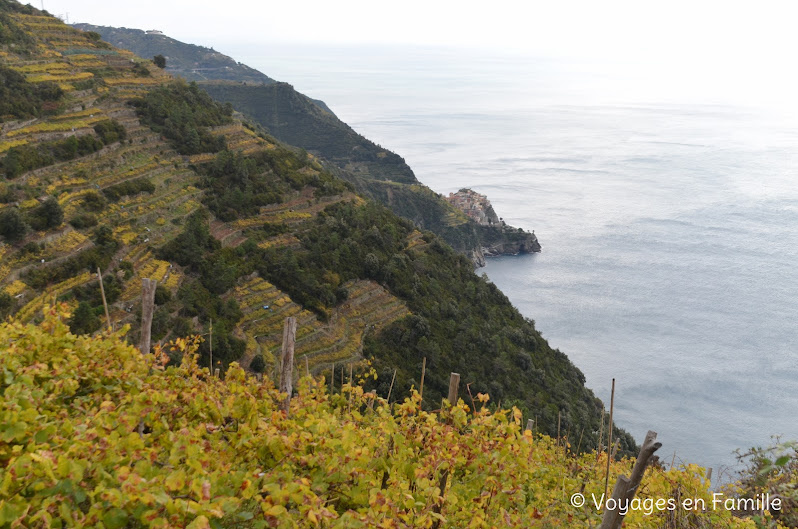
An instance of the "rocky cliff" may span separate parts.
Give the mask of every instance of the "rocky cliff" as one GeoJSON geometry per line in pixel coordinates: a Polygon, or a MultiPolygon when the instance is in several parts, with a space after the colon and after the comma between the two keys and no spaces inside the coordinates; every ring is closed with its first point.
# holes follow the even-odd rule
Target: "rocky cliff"
{"type": "Polygon", "coordinates": [[[486,266],[486,257],[491,257],[503,255],[514,255],[540,252],[542,248],[535,234],[526,232],[518,232],[511,228],[512,232],[501,233],[497,236],[493,238],[491,243],[487,246],[481,246],[466,252],[467,255],[477,268],[486,266]]]}
{"type": "Polygon", "coordinates": [[[511,255],[540,252],[542,248],[535,234],[529,233],[523,233],[521,237],[504,237],[498,242],[482,249],[483,254],[487,256],[506,255],[511,255]]]}

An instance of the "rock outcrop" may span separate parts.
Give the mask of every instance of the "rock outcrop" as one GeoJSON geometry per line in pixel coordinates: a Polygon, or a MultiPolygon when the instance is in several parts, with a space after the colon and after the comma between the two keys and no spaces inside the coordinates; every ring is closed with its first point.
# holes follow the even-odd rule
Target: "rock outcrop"
{"type": "Polygon", "coordinates": [[[482,253],[486,256],[511,255],[540,252],[542,248],[535,234],[531,233],[523,233],[523,237],[513,237],[512,240],[504,239],[502,241],[487,247],[482,247],[482,253]]]}

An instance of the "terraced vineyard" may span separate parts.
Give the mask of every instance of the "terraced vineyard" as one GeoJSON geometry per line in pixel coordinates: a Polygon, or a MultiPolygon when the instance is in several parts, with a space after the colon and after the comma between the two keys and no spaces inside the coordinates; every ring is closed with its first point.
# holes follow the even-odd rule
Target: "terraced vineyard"
{"type": "MultiPolygon", "coordinates": [[[[30,55],[3,54],[3,64],[25,76],[29,83],[55,82],[65,93],[60,113],[36,119],[5,121],[0,136],[0,154],[45,142],[95,134],[94,125],[111,119],[124,127],[126,140],[102,147],[97,153],[27,171],[6,185],[25,191],[25,199],[18,204],[23,212],[39,207],[45,196],[55,197],[67,222],[91,211],[94,202],[104,202],[96,218],[101,225],[110,226],[119,246],[105,271],[124,279],[119,296],[110,306],[113,325],[135,324],[142,278],[155,279],[175,297],[186,275],[181,265],[155,257],[156,249],[180,233],[184,218],[201,208],[203,193],[196,167],[215,159],[214,152],[182,156],[164,142],[161,136],[142,123],[127,101],[146,92],[149,88],[171,81],[169,77],[149,62],[100,42],[47,16],[12,14],[13,20],[39,43],[30,55]],[[147,181],[154,190],[117,196],[112,191],[127,183],[147,181]],[[129,271],[123,274],[119,267],[123,262],[129,271]]],[[[242,362],[246,367],[258,354],[271,364],[279,354],[283,320],[289,315],[298,317],[297,354],[316,373],[334,364],[357,361],[362,353],[363,337],[410,313],[405,304],[374,281],[352,280],[344,284],[350,294],[345,303],[333,309],[329,322],[321,323],[316,315],[291,300],[290,296],[255,274],[224,295],[239,302],[243,315],[237,329],[246,337],[247,348],[242,362]]],[[[49,266],[54,260],[65,259],[95,245],[91,237],[96,227],[76,228],[64,223],[53,230],[28,233],[20,244],[1,246],[0,287],[17,302],[16,316],[24,321],[37,318],[43,304],[97,278],[87,271],[37,290],[24,282],[25,271],[49,266]],[[32,254],[14,250],[24,244],[38,249],[32,254]]],[[[313,188],[307,185],[279,203],[261,207],[259,214],[229,222],[209,220],[210,233],[226,247],[235,248],[248,240],[247,234],[267,224],[282,223],[295,230],[332,204],[349,200],[362,205],[363,200],[350,192],[316,199],[313,188]]],[[[223,136],[228,149],[248,155],[276,149],[277,145],[238,121],[209,129],[213,135],[223,136]]],[[[261,239],[259,248],[301,248],[301,241],[291,232],[261,239]]],[[[322,167],[311,155],[311,165],[300,170],[305,175],[315,175],[322,167]]],[[[0,208],[13,208],[14,202],[6,202],[0,208]]]]}
{"type": "Polygon", "coordinates": [[[248,337],[246,359],[251,360],[257,353],[272,362],[279,357],[284,319],[292,316],[297,319],[296,354],[297,361],[303,365],[307,364],[313,373],[328,369],[334,364],[351,363],[360,359],[364,334],[368,332],[378,332],[382,327],[410,314],[405,304],[373,281],[351,281],[345,284],[349,292],[348,300],[335,310],[328,323],[320,323],[315,315],[292,302],[289,296],[262,278],[256,277],[236,288],[235,297],[240,299],[244,313],[242,326],[248,337]]]}
{"type": "MultiPolygon", "coordinates": [[[[340,172],[332,163],[278,141],[194,85],[175,80],[151,62],[101,42],[98,34],[76,30],[32,7],[9,0],[0,0],[0,21],[5,39],[0,44],[0,319],[11,315],[22,321],[40,321],[44,303],[65,302],[72,311],[68,324],[75,334],[99,333],[106,323],[97,271],[99,267],[113,327],[126,330],[129,342],[137,343],[141,317],[140,293],[142,278],[158,280],[152,324],[153,342],[162,344],[176,338],[200,334],[199,357],[217,362],[225,373],[235,361],[254,372],[271,373],[279,352],[284,318],[298,318],[296,357],[301,374],[304,362],[316,374],[368,358],[378,374],[370,388],[384,395],[408,395],[426,358],[425,399],[437,401],[446,394],[448,373],[458,371],[474,393],[490,393],[495,401],[513,401],[535,416],[542,432],[555,433],[558,427],[585,432],[585,446],[596,445],[602,406],[584,383],[584,378],[563,353],[551,349],[529,320],[524,319],[499,290],[473,273],[473,263],[421,226],[448,230],[462,251],[478,241],[464,215],[455,213],[441,221],[447,209],[436,194],[421,186],[399,186],[385,178],[369,188],[380,202],[356,194],[357,185],[334,176],[340,172]]],[[[622,452],[633,452],[634,440],[618,430],[622,452]]],[[[172,362],[180,363],[180,347],[166,346],[172,362]]]]}

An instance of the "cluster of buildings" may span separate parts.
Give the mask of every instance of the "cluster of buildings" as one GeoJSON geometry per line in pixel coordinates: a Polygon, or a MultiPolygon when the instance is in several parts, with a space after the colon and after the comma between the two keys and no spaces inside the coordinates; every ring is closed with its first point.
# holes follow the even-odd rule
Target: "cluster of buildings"
{"type": "Polygon", "coordinates": [[[491,226],[500,224],[500,220],[493,209],[487,197],[472,190],[467,188],[463,188],[456,193],[450,193],[446,200],[454,206],[462,211],[473,220],[482,225],[491,226]]]}

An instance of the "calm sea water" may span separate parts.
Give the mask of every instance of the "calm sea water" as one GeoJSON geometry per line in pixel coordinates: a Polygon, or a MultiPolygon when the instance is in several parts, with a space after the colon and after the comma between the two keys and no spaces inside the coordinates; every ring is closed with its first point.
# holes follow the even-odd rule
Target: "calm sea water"
{"type": "Polygon", "coordinates": [[[491,259],[485,270],[525,316],[531,317],[551,344],[565,352],[586,375],[588,385],[608,404],[612,377],[616,378],[616,422],[641,440],[649,428],[659,433],[663,459],[699,463],[720,470],[734,463],[733,450],[768,444],[772,434],[798,439],[798,340],[795,327],[798,320],[798,126],[777,112],[697,102],[675,101],[613,91],[619,80],[590,65],[422,49],[336,49],[232,45],[225,51],[312,96],[325,100],[339,116],[364,135],[404,156],[420,180],[442,194],[466,186],[488,195],[499,215],[513,225],[535,230],[543,245],[542,254],[491,259]]]}

